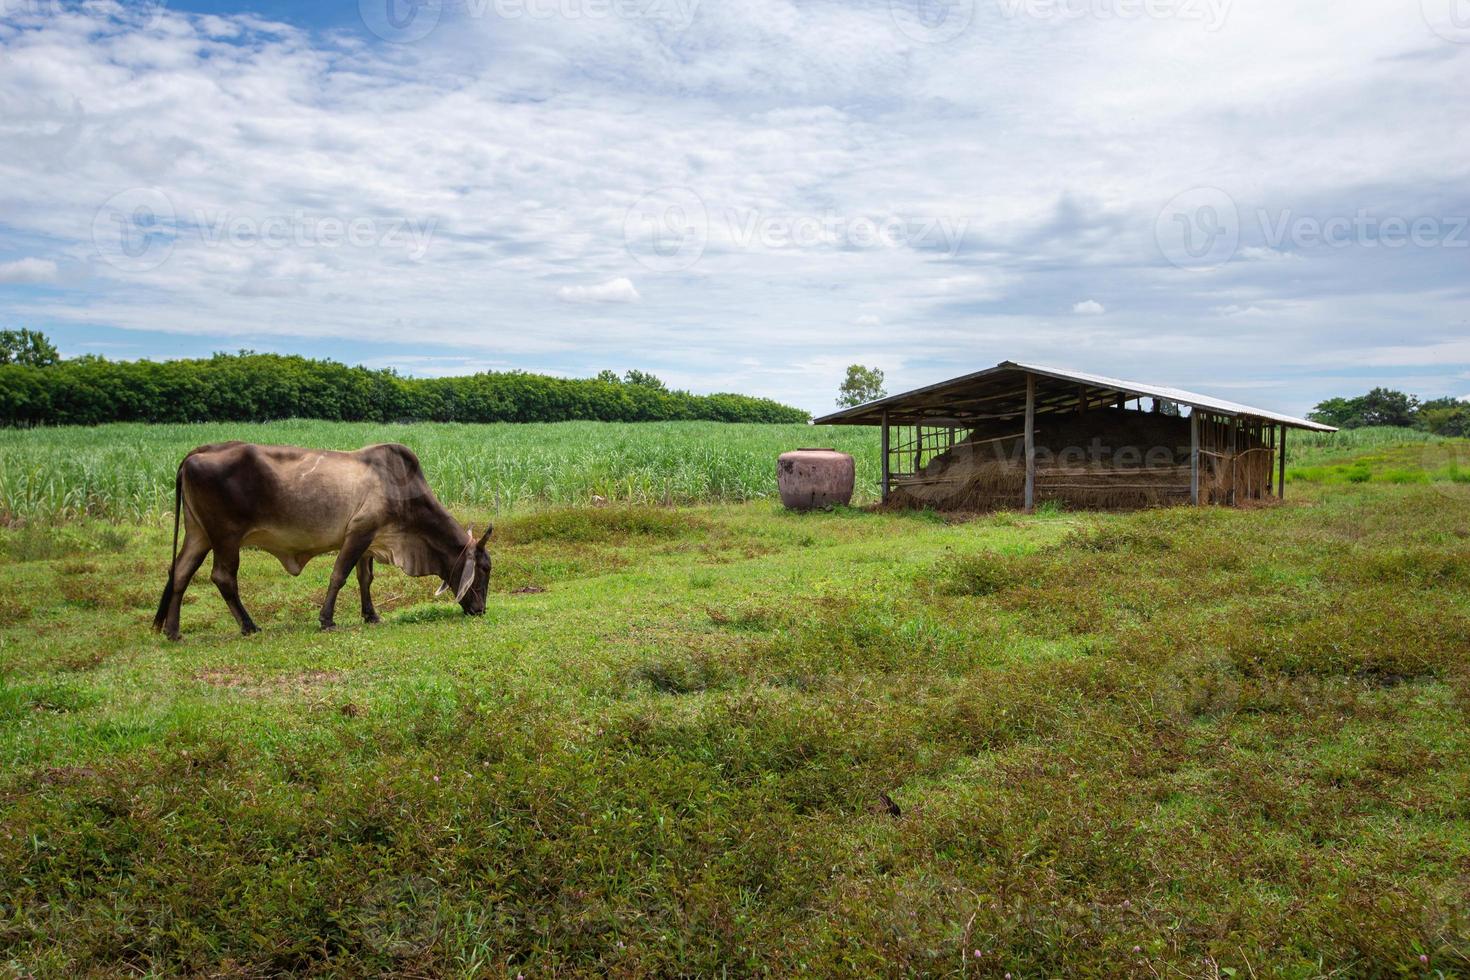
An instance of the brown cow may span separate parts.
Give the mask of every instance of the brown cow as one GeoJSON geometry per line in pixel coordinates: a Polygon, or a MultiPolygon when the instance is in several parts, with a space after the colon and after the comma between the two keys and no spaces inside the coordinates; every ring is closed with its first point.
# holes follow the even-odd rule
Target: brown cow
{"type": "Polygon", "coordinates": [[[236,582],[240,548],[253,547],[272,553],[294,577],[315,555],[338,552],[319,619],[323,629],[333,628],[336,597],[355,566],[360,587],[362,615],[368,624],[379,621],[369,596],[374,558],[397,566],[411,576],[439,575],[469,616],[484,613],[491,562],[486,550],[490,529],[478,541],[450,515],[430,490],[414,452],[401,445],[384,444],[343,452],[229,442],[198,447],[182,460],[176,478],[173,561],[154,622],[154,628],[177,640],[182,596],[208,552],[215,551],[211,578],[246,636],[259,631],[240,601],[236,582]],[[181,511],[186,531],[181,549],[177,538],[181,511]]]}

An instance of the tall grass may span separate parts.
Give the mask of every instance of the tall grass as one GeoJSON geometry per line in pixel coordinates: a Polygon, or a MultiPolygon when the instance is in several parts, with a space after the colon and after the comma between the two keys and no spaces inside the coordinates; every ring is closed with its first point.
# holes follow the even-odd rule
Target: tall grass
{"type": "Polygon", "coordinates": [[[853,454],[857,462],[857,502],[875,499],[878,479],[878,438],[875,429],[860,427],[815,427],[799,424],[731,424],[714,422],[481,424],[375,424],[293,420],[275,423],[170,425],[127,424],[0,431],[0,521],[39,521],[91,516],[115,520],[148,521],[171,510],[175,469],[183,455],[197,445],[230,439],[350,450],[376,442],[402,442],[419,454],[432,487],[446,504],[506,511],[545,505],[582,504],[596,495],[612,501],[651,504],[746,500],[775,494],[775,457],[786,449],[828,445],[853,454]]]}
{"type": "Polygon", "coordinates": [[[1294,431],[1289,434],[1287,443],[1289,460],[1292,464],[1314,465],[1327,459],[1350,456],[1360,452],[1445,441],[1442,437],[1418,430],[1400,427],[1376,426],[1326,433],[1294,431]]]}

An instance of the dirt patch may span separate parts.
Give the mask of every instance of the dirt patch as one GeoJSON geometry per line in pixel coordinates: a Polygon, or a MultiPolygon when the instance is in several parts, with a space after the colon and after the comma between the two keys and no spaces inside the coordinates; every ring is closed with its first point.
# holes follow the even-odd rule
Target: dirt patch
{"type": "Polygon", "coordinates": [[[37,781],[47,785],[70,785],[82,782],[97,776],[99,772],[94,768],[83,766],[56,766],[40,769],[36,775],[37,781]]]}
{"type": "Polygon", "coordinates": [[[543,587],[535,585],[526,585],[511,591],[512,595],[537,594],[545,593],[547,589],[543,587]]]}
{"type": "Polygon", "coordinates": [[[234,668],[212,668],[196,672],[192,679],[213,687],[226,689],[251,697],[262,697],[286,694],[303,694],[314,693],[329,685],[340,681],[343,676],[339,671],[307,671],[298,673],[258,676],[234,668]]]}

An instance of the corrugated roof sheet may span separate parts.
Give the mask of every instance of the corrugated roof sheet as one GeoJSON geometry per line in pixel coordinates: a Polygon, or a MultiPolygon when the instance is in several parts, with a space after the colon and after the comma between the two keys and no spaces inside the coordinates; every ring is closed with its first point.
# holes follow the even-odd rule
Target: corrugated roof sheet
{"type": "Polygon", "coordinates": [[[921,394],[938,394],[951,387],[959,389],[972,382],[988,379],[1008,372],[1025,373],[1116,391],[1123,394],[1161,399],[1229,416],[1247,416],[1280,423],[1289,427],[1324,432],[1338,431],[1333,427],[1287,415],[1173,387],[1132,381],[1064,369],[1006,361],[994,367],[851,408],[816,419],[815,424],[876,424],[873,420],[860,418],[884,407],[901,406],[905,400],[921,394]]]}

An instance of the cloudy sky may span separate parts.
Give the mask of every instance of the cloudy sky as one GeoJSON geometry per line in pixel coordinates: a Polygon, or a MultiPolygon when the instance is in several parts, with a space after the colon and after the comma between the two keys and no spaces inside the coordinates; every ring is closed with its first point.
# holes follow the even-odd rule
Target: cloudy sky
{"type": "Polygon", "coordinates": [[[1428,396],[1470,394],[1470,0],[407,0],[124,3],[0,0],[0,325],[44,328],[68,354],[163,358],[245,348],[307,353],[427,375],[513,367],[575,376],[638,367],[698,392],[736,389],[824,411],[847,363],[882,366],[893,392],[1013,358],[1177,385],[1298,413],[1322,398],[1387,383],[1428,396]]]}

